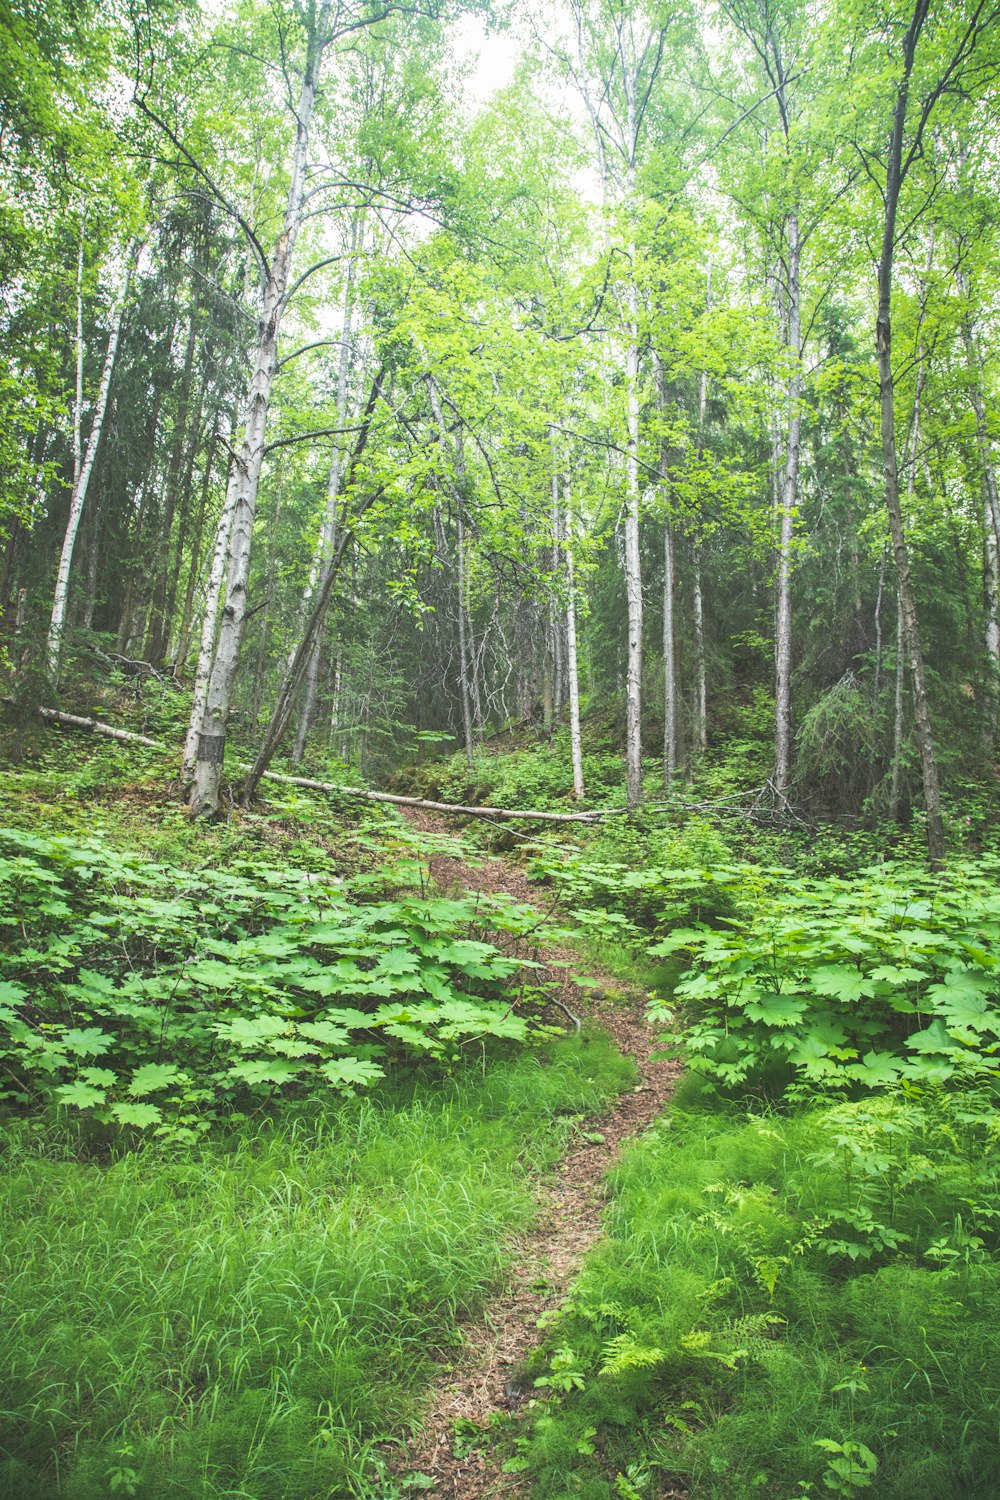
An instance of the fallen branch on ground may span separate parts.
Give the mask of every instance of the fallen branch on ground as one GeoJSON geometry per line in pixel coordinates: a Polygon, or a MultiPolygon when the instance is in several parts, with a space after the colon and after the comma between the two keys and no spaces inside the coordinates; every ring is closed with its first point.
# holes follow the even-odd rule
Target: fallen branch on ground
{"type": "MultiPolygon", "coordinates": [[[[138,743],[153,749],[165,750],[161,743],[149,737],[104,724],[91,718],[67,713],[40,706],[37,710],[41,717],[65,726],[82,729],[126,743],[138,743]]],[[[5,697],[2,701],[6,704],[12,704],[13,700],[5,697]]]]}
{"type": "MultiPolygon", "coordinates": [[[[629,815],[629,809],[624,806],[575,812],[558,812],[538,810],[515,810],[496,807],[452,804],[415,797],[387,793],[265,770],[263,778],[339,796],[450,814],[492,820],[512,820],[596,824],[607,818],[629,815]]],[[[152,738],[108,725],[94,719],[41,707],[37,711],[44,718],[67,727],[81,729],[125,743],[137,743],[167,754],[167,747],[152,738]]],[[[677,799],[666,802],[642,805],[642,813],[665,811],[706,811],[737,798],[722,798],[718,803],[690,803],[677,799]]],[[[740,799],[761,795],[755,792],[735,794],[740,799]]],[[[241,762],[241,769],[249,769],[249,763],[241,762]]],[[[0,700],[10,705],[13,700],[5,698],[0,700]]]]}

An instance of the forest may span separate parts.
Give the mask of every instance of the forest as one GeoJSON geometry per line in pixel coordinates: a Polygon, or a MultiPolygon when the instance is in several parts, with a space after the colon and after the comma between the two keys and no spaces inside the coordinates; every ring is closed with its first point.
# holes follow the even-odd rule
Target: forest
{"type": "Polygon", "coordinates": [[[0,1500],[501,1500],[987,1499],[1000,1494],[1000,484],[1000,5],[986,0],[558,0],[103,0],[0,1],[0,1500]]]}

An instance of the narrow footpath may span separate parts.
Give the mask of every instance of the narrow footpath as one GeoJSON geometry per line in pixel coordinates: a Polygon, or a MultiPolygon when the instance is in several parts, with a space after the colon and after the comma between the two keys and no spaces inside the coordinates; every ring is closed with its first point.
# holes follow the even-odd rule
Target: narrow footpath
{"type": "MultiPolygon", "coordinates": [[[[562,1003],[575,1015],[597,1023],[637,1065],[640,1082],[587,1122],[586,1134],[596,1138],[578,1143],[535,1188],[540,1212],[528,1231],[509,1240],[511,1264],[507,1282],[485,1308],[462,1327],[460,1347],[438,1352],[442,1370],[430,1389],[422,1432],[397,1467],[399,1474],[422,1473],[436,1479],[435,1496],[467,1500],[493,1500],[519,1493],[518,1480],[492,1466],[489,1456],[463,1442],[455,1455],[457,1422],[485,1428],[494,1414],[511,1412],[533,1393],[516,1389],[516,1372],[539,1341],[538,1317],[563,1303],[586,1254],[602,1236],[606,1175],[625,1141],[647,1128],[665,1109],[681,1069],[675,1061],[650,1059],[657,1039],[646,1023],[644,996],[637,992],[620,999],[577,986],[569,975],[582,961],[570,950],[548,945],[539,955],[545,979],[557,982],[562,1003]]],[[[537,905],[538,893],[519,866],[500,857],[476,861],[435,853],[430,860],[431,877],[443,889],[507,895],[520,903],[537,905]]],[[[452,831],[435,815],[413,810],[406,815],[411,826],[430,835],[442,836],[452,831]]],[[[621,995],[622,984],[591,968],[592,977],[621,995]]]]}

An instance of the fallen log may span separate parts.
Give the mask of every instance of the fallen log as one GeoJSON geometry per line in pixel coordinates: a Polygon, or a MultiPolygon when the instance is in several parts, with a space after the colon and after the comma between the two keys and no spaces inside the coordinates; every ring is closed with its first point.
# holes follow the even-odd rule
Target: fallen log
{"type": "Polygon", "coordinates": [[[320,791],[389,804],[474,817],[540,821],[594,823],[605,817],[627,813],[627,808],[597,809],[574,813],[564,813],[536,810],[514,810],[485,806],[450,804],[416,797],[385,793],[268,771],[264,773],[267,778],[320,791]]]}
{"type": "MultiPolygon", "coordinates": [[[[322,792],[372,801],[468,816],[565,822],[596,822],[609,813],[625,812],[625,809],[598,810],[576,813],[563,813],[457,805],[392,794],[267,771],[264,778],[322,792]]],[[[42,707],[38,711],[43,718],[64,726],[80,729],[124,743],[136,743],[166,753],[166,747],[160,742],[149,737],[114,727],[91,718],[42,707]]],[[[249,763],[241,762],[240,769],[249,769],[249,763]]]]}
{"type": "MultiPolygon", "coordinates": [[[[41,717],[66,726],[82,729],[126,743],[138,743],[150,748],[163,751],[165,747],[159,742],[149,737],[107,725],[93,719],[39,706],[38,711],[41,717]]],[[[5,697],[2,701],[6,704],[12,704],[13,700],[5,697]]]]}
{"type": "MultiPolygon", "coordinates": [[[[393,794],[270,771],[262,773],[265,779],[340,796],[449,814],[495,820],[595,824],[606,818],[629,815],[626,806],[565,813],[539,810],[515,810],[486,806],[452,804],[416,797],[393,794]]],[[[137,743],[166,754],[167,747],[152,738],[108,725],[94,719],[42,707],[38,711],[43,718],[68,727],[81,729],[125,743],[137,743]]],[[[677,799],[668,803],[645,804],[642,811],[646,813],[671,810],[690,811],[710,810],[717,805],[709,802],[694,804],[677,799]]],[[[719,799],[721,803],[740,800],[755,793],[741,793],[729,798],[719,799]]],[[[240,769],[250,770],[249,762],[240,762],[240,769]]],[[[13,700],[5,698],[0,701],[10,705],[13,700]]]]}

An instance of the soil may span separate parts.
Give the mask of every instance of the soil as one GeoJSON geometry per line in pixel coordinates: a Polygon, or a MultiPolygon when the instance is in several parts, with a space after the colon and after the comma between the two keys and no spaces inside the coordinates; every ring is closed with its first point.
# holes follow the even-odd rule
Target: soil
{"type": "MultiPolygon", "coordinates": [[[[621,997],[622,983],[591,969],[592,977],[610,993],[582,988],[569,975],[581,962],[573,951],[549,945],[538,956],[548,968],[542,977],[558,982],[558,996],[570,1014],[596,1022],[636,1064],[640,1082],[587,1122],[584,1133],[596,1138],[576,1144],[536,1190],[540,1211],[528,1231],[508,1240],[511,1264],[507,1282],[476,1318],[462,1326],[458,1348],[438,1352],[440,1372],[431,1389],[420,1434],[394,1466],[399,1475],[421,1473],[436,1480],[434,1495],[459,1500],[495,1500],[523,1492],[517,1476],[502,1474],[491,1455],[456,1441],[456,1424],[473,1424],[463,1431],[486,1428],[494,1414],[512,1412],[533,1392],[530,1381],[518,1383],[524,1363],[539,1341],[537,1319],[564,1302],[584,1257],[602,1236],[606,1173],[618,1156],[622,1143],[648,1127],[664,1111],[680,1071],[678,1063],[650,1058],[657,1040],[646,1024],[644,997],[635,990],[621,997]]],[[[537,904],[538,892],[518,865],[501,858],[474,860],[438,853],[430,857],[431,876],[441,888],[507,895],[524,904],[537,904]]],[[[407,810],[409,824],[431,836],[450,834],[442,819],[420,810],[407,810]]]]}

